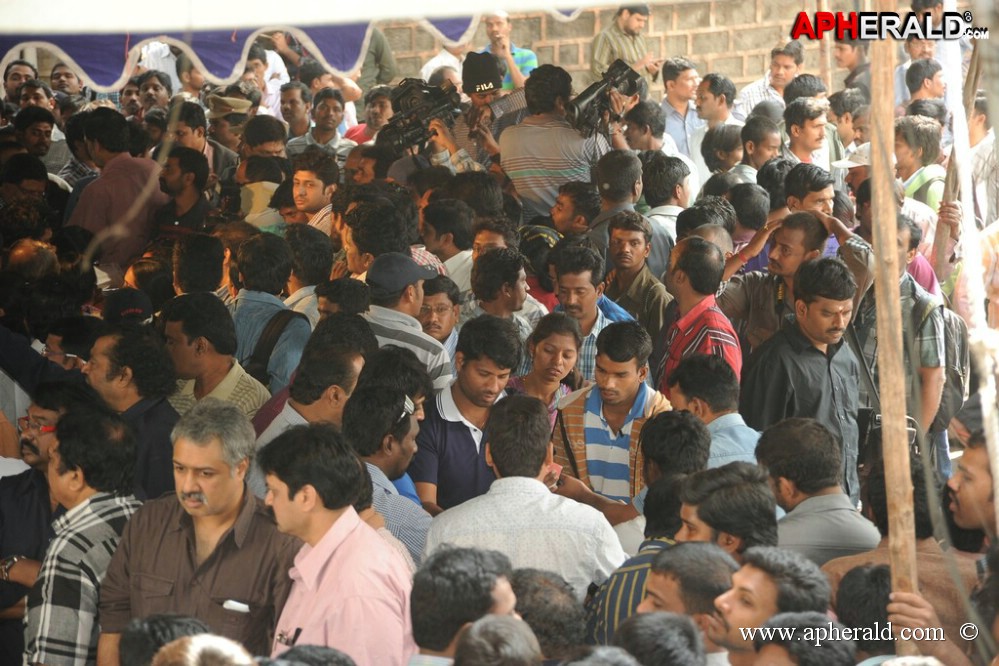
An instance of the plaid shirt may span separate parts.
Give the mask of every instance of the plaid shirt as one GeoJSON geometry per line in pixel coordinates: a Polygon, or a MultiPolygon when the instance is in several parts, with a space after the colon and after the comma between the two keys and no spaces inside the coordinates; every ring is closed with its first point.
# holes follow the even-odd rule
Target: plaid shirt
{"type": "Polygon", "coordinates": [[[70,160],[64,165],[57,175],[65,180],[70,186],[75,188],[78,182],[85,178],[98,176],[99,172],[91,168],[78,160],[75,156],[71,156],[70,160]]]}
{"type": "Polygon", "coordinates": [[[772,100],[778,102],[782,108],[785,106],[782,93],[778,92],[771,84],[769,71],[763,78],[744,87],[737,96],[733,112],[736,117],[743,120],[751,113],[755,106],[764,101],[772,100]]]}
{"type": "MultiPolygon", "coordinates": [[[[934,308],[917,329],[913,332],[915,300],[930,298],[929,294],[917,284],[910,274],[903,273],[900,284],[901,318],[904,336],[912,335],[915,346],[913,352],[921,368],[934,368],[943,366],[945,362],[944,320],[939,308],[934,308]]],[[[876,305],[873,288],[864,297],[854,323],[864,360],[871,369],[874,381],[878,382],[877,350],[878,344],[876,325],[876,305]]],[[[903,360],[905,374],[906,403],[912,416],[919,416],[913,412],[916,406],[914,391],[919,382],[918,375],[913,369],[909,354],[904,353],[903,360]]],[[[865,381],[859,381],[859,405],[872,407],[865,381]]]]}
{"type": "Polygon", "coordinates": [[[128,519],[141,505],[133,496],[120,497],[104,493],[97,493],[56,520],[54,526],[56,536],[51,542],[41,566],[36,583],[28,595],[25,625],[25,640],[27,663],[51,666],[84,666],[95,663],[99,628],[97,621],[97,604],[100,585],[128,519]]]}

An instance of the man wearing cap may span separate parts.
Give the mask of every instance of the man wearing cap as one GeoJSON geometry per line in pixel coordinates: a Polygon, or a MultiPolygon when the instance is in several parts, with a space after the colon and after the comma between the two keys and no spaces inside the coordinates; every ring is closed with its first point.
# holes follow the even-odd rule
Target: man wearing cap
{"type": "Polygon", "coordinates": [[[440,342],[423,332],[418,318],[424,298],[423,282],[438,276],[435,271],[419,266],[410,256],[396,252],[389,252],[376,257],[367,271],[366,280],[371,292],[371,305],[368,312],[364,315],[377,339],[380,346],[394,345],[410,349],[426,366],[436,389],[446,388],[452,382],[452,368],[449,355],[440,342]]]}
{"type": "Polygon", "coordinates": [[[462,69],[462,88],[470,100],[470,104],[455,120],[453,128],[449,129],[443,123],[433,124],[438,134],[431,139],[437,150],[431,157],[432,164],[449,166],[452,170],[458,172],[488,169],[494,161],[498,165],[500,150],[492,128],[492,114],[489,106],[499,95],[503,78],[497,58],[490,53],[469,53],[465,60],[462,69]]]}
{"type": "Polygon", "coordinates": [[[871,160],[871,145],[869,142],[860,145],[857,149],[843,159],[832,162],[831,166],[835,169],[846,169],[845,181],[853,194],[856,195],[861,183],[869,177],[871,160]]]}
{"type": "Polygon", "coordinates": [[[209,110],[207,114],[207,118],[209,125],[209,134],[220,144],[232,151],[238,151],[241,139],[242,129],[249,117],[249,112],[252,104],[249,100],[215,95],[208,96],[209,110]]]}
{"type": "MultiPolygon", "coordinates": [[[[536,55],[532,50],[519,48],[513,45],[511,39],[512,25],[508,13],[502,10],[498,10],[485,17],[486,32],[491,43],[483,49],[483,53],[489,53],[505,63],[507,72],[503,79],[502,90],[512,90],[524,87],[527,78],[534,69],[538,67],[538,60],[536,55]]],[[[466,94],[472,92],[465,88],[466,94]]]]}
{"type": "Polygon", "coordinates": [[[648,4],[634,4],[620,7],[611,24],[596,37],[591,46],[590,73],[594,81],[600,80],[605,72],[616,59],[621,59],[642,75],[650,85],[657,80],[664,60],[655,56],[648,48],[641,31],[646,27],[650,12],[648,4]]]}

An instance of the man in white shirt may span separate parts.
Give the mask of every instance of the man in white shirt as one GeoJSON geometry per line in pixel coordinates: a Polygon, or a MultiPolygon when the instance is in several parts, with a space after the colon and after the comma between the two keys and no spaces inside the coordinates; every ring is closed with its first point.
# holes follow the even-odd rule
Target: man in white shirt
{"type": "Polygon", "coordinates": [[[471,292],[472,249],[473,239],[472,226],[475,214],[472,208],[462,201],[455,199],[445,199],[427,204],[421,212],[420,227],[421,237],[426,248],[443,262],[449,276],[455,283],[461,292],[464,301],[471,292]]]}
{"type": "Polygon", "coordinates": [[[503,399],[492,408],[489,438],[485,445],[486,461],[498,476],[486,494],[469,500],[435,518],[428,534],[426,552],[431,553],[442,544],[499,550],[509,556],[514,567],[552,570],[571,583],[579,599],[584,598],[590,585],[602,583],[626,558],[615,533],[603,515],[595,509],[552,493],[545,483],[550,474],[553,453],[550,438],[550,423],[546,406],[538,399],[524,395],[514,395],[503,399]]]}
{"type": "Polygon", "coordinates": [[[690,157],[697,166],[701,182],[706,182],[711,174],[701,153],[701,147],[708,130],[719,125],[728,124],[742,126],[744,123],[732,114],[736,91],[734,83],[722,74],[710,73],[703,77],[697,88],[695,96],[695,107],[698,117],[707,122],[694,131],[690,139],[690,157]]]}

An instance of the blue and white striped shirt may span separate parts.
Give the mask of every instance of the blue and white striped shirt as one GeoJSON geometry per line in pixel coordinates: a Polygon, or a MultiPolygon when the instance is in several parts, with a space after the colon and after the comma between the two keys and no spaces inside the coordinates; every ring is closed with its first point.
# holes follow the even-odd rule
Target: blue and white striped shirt
{"type": "Polygon", "coordinates": [[[592,390],[587,398],[584,417],[584,433],[586,444],[586,456],[588,473],[593,490],[611,499],[630,502],[630,453],[631,429],[634,421],[644,415],[647,400],[651,390],[644,382],[640,387],[624,425],[619,432],[614,433],[603,416],[602,409],[603,405],[600,390],[592,390]]]}

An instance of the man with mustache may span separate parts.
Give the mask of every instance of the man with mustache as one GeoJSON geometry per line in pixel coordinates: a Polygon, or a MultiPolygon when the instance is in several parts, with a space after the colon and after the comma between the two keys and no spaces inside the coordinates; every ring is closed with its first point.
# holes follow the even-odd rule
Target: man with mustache
{"type": "Polygon", "coordinates": [[[64,511],[53,505],[46,477],[50,450],[56,443],[56,424],[69,409],[91,409],[100,403],[98,396],[87,385],[77,382],[43,382],[35,388],[26,416],[18,420],[21,458],[31,468],[21,473],[0,479],[0,593],[0,663],[21,663],[24,649],[24,627],[25,597],[35,582],[46,550],[53,533],[50,522],[64,511]]]}
{"type": "Polygon", "coordinates": [[[215,633],[242,642],[252,653],[262,654],[271,648],[274,628],[292,584],[288,574],[301,541],[280,533],[271,514],[246,488],[244,480],[256,448],[253,426],[236,405],[206,397],[184,415],[173,430],[173,464],[176,494],[147,502],[130,520],[109,566],[102,588],[99,608],[102,631],[98,646],[98,665],[107,666],[119,665],[118,647],[122,633],[131,618],[161,613],[178,613],[202,619],[215,633]]]}
{"type": "Polygon", "coordinates": [[[857,415],[860,365],[843,337],[853,311],[853,301],[857,287],[849,268],[839,259],[825,257],[804,262],[794,276],[794,315],[779,332],[754,351],[745,367],[739,410],[748,426],[761,431],[788,417],[806,417],[815,419],[828,428],[839,441],[843,452],[843,485],[855,506],[859,496],[859,480],[857,474],[858,439],[857,415]]]}

